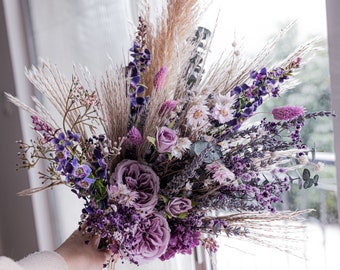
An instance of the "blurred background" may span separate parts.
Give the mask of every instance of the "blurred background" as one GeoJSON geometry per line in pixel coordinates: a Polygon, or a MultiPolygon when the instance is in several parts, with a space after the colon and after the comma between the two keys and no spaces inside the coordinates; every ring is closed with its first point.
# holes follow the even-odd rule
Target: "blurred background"
{"type": "MultiPolygon", "coordinates": [[[[58,66],[65,76],[71,78],[73,64],[87,66],[93,75],[100,76],[111,62],[124,65],[128,60],[128,49],[131,44],[137,22],[140,0],[49,0],[0,0],[0,39],[1,143],[0,230],[0,254],[17,259],[37,250],[53,250],[77,228],[82,204],[67,188],[57,186],[54,190],[41,192],[30,197],[19,197],[17,193],[26,188],[39,186],[38,169],[16,171],[18,147],[15,141],[19,139],[29,140],[32,136],[28,123],[30,118],[6,101],[3,92],[10,92],[30,104],[30,97],[36,92],[24,76],[25,67],[38,64],[40,58],[48,60],[58,66]]],[[[315,37],[319,37],[319,49],[297,76],[301,84],[293,91],[289,91],[276,103],[265,104],[261,110],[265,112],[284,104],[305,106],[308,111],[332,110],[338,112],[340,104],[340,22],[336,11],[340,9],[340,3],[336,0],[300,0],[272,1],[268,0],[208,1],[201,2],[211,2],[210,7],[204,15],[200,25],[213,31],[218,16],[218,22],[208,62],[213,63],[223,51],[232,50],[232,42],[237,43],[244,57],[253,57],[267,42],[293,21],[293,27],[276,46],[268,60],[272,64],[284,59],[300,44],[315,37]]],[[[220,249],[212,259],[199,249],[191,256],[180,256],[162,265],[167,269],[210,269],[212,264],[216,264],[218,269],[285,269],[335,269],[338,262],[336,251],[340,249],[338,188],[340,164],[334,157],[340,154],[340,145],[337,139],[340,135],[340,123],[338,119],[325,118],[307,123],[303,136],[306,143],[315,149],[315,159],[326,164],[325,169],[320,174],[319,186],[305,191],[296,186],[285,196],[283,209],[292,210],[310,208],[317,210],[305,217],[307,226],[305,232],[307,239],[296,254],[290,255],[267,248],[252,245],[243,240],[220,238],[220,249]]],[[[160,10],[160,1],[149,1],[155,14],[160,10]]],[[[144,268],[159,269],[159,261],[144,268]]],[[[118,269],[134,268],[134,266],[118,265],[118,269]]]]}

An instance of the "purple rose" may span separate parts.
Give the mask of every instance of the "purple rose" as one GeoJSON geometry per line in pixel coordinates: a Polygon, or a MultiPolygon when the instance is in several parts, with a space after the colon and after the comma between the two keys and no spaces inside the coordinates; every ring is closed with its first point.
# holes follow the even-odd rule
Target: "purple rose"
{"type": "Polygon", "coordinates": [[[152,211],[157,203],[158,198],[157,195],[159,191],[159,178],[153,170],[149,167],[145,165],[141,164],[134,160],[123,160],[116,166],[115,170],[110,179],[110,184],[122,184],[126,185],[129,190],[137,192],[137,197],[135,201],[131,203],[132,206],[141,211],[146,212],[152,211]]]}
{"type": "Polygon", "coordinates": [[[162,216],[158,214],[152,213],[145,217],[145,218],[138,228],[134,236],[134,240],[133,249],[131,250],[132,256],[138,263],[144,263],[159,257],[164,254],[167,249],[170,238],[170,229],[166,219],[162,216]]]}
{"type": "Polygon", "coordinates": [[[156,142],[157,148],[159,153],[164,153],[171,152],[172,148],[176,145],[177,141],[177,136],[175,131],[169,128],[165,127],[161,127],[157,132],[156,138],[156,142]]]}
{"type": "Polygon", "coordinates": [[[167,213],[171,215],[172,217],[176,217],[180,215],[181,214],[185,213],[192,208],[191,200],[187,198],[183,198],[177,197],[170,201],[166,207],[166,209],[167,213]]]}

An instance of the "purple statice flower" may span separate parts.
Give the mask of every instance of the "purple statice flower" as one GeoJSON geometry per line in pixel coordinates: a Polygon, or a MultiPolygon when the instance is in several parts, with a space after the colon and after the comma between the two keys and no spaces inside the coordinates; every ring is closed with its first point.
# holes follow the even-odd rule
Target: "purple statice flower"
{"type": "Polygon", "coordinates": [[[156,90],[162,89],[164,85],[167,71],[167,68],[164,66],[160,68],[160,69],[156,74],[154,78],[153,85],[156,90]]]}
{"type": "Polygon", "coordinates": [[[83,210],[82,221],[82,225],[85,229],[85,231],[91,234],[97,234],[101,236],[102,240],[107,243],[106,249],[110,251],[114,254],[118,254],[124,258],[128,258],[133,263],[138,263],[133,257],[131,253],[133,245],[136,245],[136,239],[134,236],[142,220],[141,216],[134,207],[128,207],[120,204],[110,205],[114,209],[111,211],[104,211],[104,207],[100,204],[94,203],[93,201],[89,201],[83,210]]]}
{"type": "Polygon", "coordinates": [[[111,185],[120,184],[126,185],[129,190],[137,192],[138,195],[136,200],[132,204],[135,208],[145,213],[152,211],[156,205],[158,200],[158,194],[160,186],[159,178],[155,172],[148,166],[141,164],[134,160],[123,160],[117,165],[113,174],[111,175],[110,182],[111,185]]]}
{"type": "Polygon", "coordinates": [[[183,219],[173,218],[169,221],[171,232],[170,240],[166,251],[160,258],[162,261],[170,259],[176,255],[176,253],[187,254],[191,254],[194,247],[198,246],[200,244],[200,240],[201,234],[198,229],[202,223],[200,217],[197,213],[190,213],[187,217],[183,219]]]}
{"type": "Polygon", "coordinates": [[[298,117],[299,116],[303,115],[305,110],[304,109],[303,107],[299,106],[283,106],[281,107],[277,107],[272,110],[272,113],[275,120],[291,120],[298,117]]]}

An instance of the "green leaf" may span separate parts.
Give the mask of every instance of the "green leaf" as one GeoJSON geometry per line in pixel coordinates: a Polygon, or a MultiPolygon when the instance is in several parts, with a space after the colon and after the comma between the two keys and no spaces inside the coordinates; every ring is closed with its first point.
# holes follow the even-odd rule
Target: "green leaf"
{"type": "Polygon", "coordinates": [[[194,154],[198,156],[199,154],[200,156],[200,153],[208,147],[209,143],[205,141],[198,141],[196,142],[191,145],[191,149],[190,149],[194,154]]]}
{"type": "Polygon", "coordinates": [[[156,146],[156,139],[154,137],[148,136],[147,135],[147,140],[152,144],[155,146],[156,146]]]}
{"type": "Polygon", "coordinates": [[[106,190],[106,188],[104,184],[103,185],[103,181],[104,180],[100,179],[98,180],[94,183],[95,189],[95,197],[97,201],[101,201],[101,200],[105,199],[106,195],[107,195],[106,190]]]}
{"type": "Polygon", "coordinates": [[[166,205],[169,201],[169,199],[163,195],[160,195],[161,198],[166,205]]]}
{"type": "Polygon", "coordinates": [[[313,186],[314,182],[314,180],[310,178],[311,179],[305,180],[305,181],[303,185],[304,188],[307,189],[313,186]]]}
{"type": "Polygon", "coordinates": [[[310,171],[308,169],[304,169],[303,172],[302,176],[305,181],[309,180],[311,175],[310,176],[310,171]]]}
{"type": "Polygon", "coordinates": [[[179,219],[183,219],[187,217],[188,213],[182,213],[179,215],[178,216],[179,219]]]}
{"type": "Polygon", "coordinates": [[[211,151],[206,152],[204,158],[203,156],[203,161],[208,164],[218,160],[220,160],[220,159],[222,155],[220,148],[220,146],[214,146],[210,147],[210,146],[209,142],[203,141],[197,141],[191,145],[190,152],[190,153],[193,157],[194,155],[198,156],[209,147],[211,148],[209,149],[211,151]]]}
{"type": "Polygon", "coordinates": [[[317,186],[318,185],[319,175],[315,175],[313,179],[314,185],[315,186],[317,186]]]}

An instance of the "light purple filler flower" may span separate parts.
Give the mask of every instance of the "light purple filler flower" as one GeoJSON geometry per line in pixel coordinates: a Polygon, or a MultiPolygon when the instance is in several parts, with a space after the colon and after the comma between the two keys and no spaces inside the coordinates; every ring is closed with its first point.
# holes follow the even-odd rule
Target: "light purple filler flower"
{"type": "Polygon", "coordinates": [[[141,164],[134,160],[123,160],[116,166],[115,170],[110,179],[110,184],[122,184],[126,185],[128,189],[132,191],[136,191],[138,195],[136,200],[132,204],[136,209],[145,212],[150,212],[154,208],[157,203],[157,195],[159,191],[159,178],[153,170],[149,167],[145,165],[141,164]]]}
{"type": "Polygon", "coordinates": [[[158,214],[152,213],[145,217],[145,220],[138,227],[136,232],[134,236],[135,242],[131,251],[133,258],[140,263],[144,263],[152,260],[153,259],[158,258],[166,252],[170,238],[170,229],[166,219],[162,216],[158,214]]]}
{"type": "Polygon", "coordinates": [[[300,106],[283,106],[281,107],[273,108],[272,113],[275,120],[291,120],[303,114],[304,112],[304,108],[300,106]]]}
{"type": "Polygon", "coordinates": [[[181,214],[185,213],[192,208],[191,200],[187,198],[182,198],[178,197],[171,200],[166,207],[166,209],[167,213],[171,215],[172,217],[176,217],[180,215],[181,214]]]}
{"type": "Polygon", "coordinates": [[[175,131],[169,128],[165,127],[161,127],[157,132],[156,139],[156,143],[158,152],[160,153],[164,153],[171,152],[171,151],[176,144],[177,142],[177,136],[175,131]]]}

